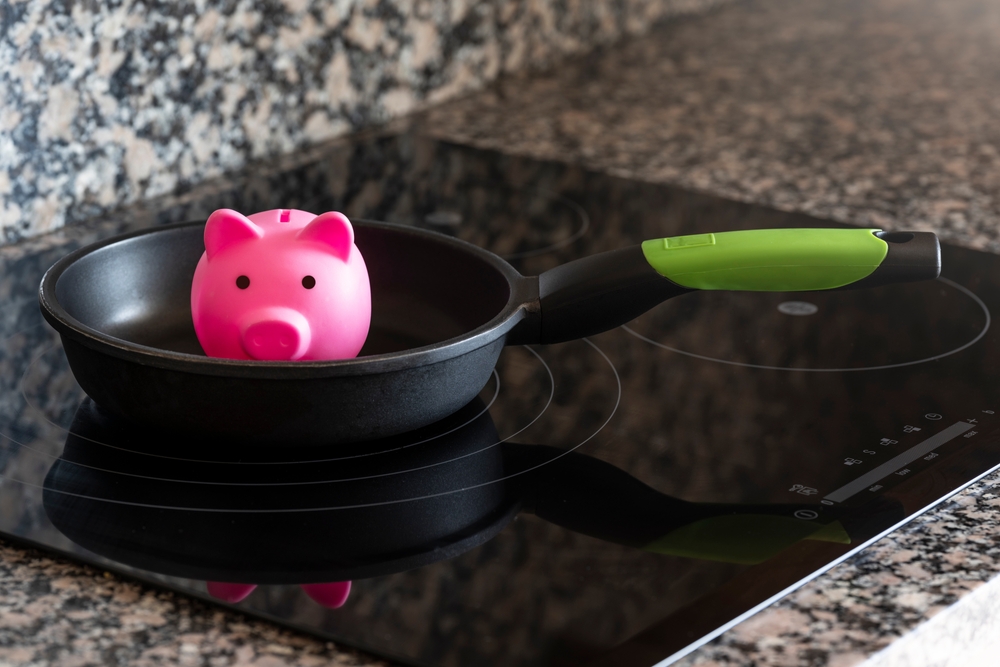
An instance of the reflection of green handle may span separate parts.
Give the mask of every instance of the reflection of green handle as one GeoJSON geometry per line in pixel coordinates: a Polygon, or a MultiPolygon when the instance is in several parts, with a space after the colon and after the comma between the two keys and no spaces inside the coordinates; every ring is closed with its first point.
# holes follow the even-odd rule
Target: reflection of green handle
{"type": "Polygon", "coordinates": [[[823,525],[786,516],[746,513],[710,517],[684,525],[648,544],[642,548],[656,553],[743,564],[755,564],[764,561],[800,540],[812,540],[844,544],[851,544],[851,538],[839,520],[823,525]]]}
{"type": "Polygon", "coordinates": [[[881,230],[863,229],[765,229],[757,230],[713,233],[648,240],[641,245],[647,262],[661,275],[683,287],[706,290],[784,291],[824,290],[841,287],[865,278],[876,270],[888,253],[889,243],[874,235],[881,230]]]}

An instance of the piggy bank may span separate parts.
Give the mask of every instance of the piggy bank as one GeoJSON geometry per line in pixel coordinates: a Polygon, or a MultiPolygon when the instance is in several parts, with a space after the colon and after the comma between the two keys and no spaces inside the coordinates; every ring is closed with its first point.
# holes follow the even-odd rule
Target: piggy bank
{"type": "Polygon", "coordinates": [[[201,346],[208,356],[236,359],[275,360],[329,360],[356,357],[367,338],[371,317],[370,285],[366,265],[354,241],[353,229],[347,217],[334,211],[317,216],[306,211],[278,209],[245,216],[233,210],[221,209],[209,216],[204,232],[205,251],[197,266],[192,284],[191,304],[194,327],[201,346]]]}

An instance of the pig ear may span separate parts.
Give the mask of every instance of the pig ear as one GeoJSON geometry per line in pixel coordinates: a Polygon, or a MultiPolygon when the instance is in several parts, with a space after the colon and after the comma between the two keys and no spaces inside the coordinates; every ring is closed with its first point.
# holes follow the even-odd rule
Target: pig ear
{"type": "Polygon", "coordinates": [[[245,241],[262,238],[264,234],[262,229],[240,213],[229,209],[220,209],[211,214],[206,224],[204,239],[207,255],[210,260],[225,248],[245,241]]]}
{"type": "Polygon", "coordinates": [[[353,227],[347,217],[338,212],[327,212],[316,217],[304,228],[300,231],[297,237],[298,240],[322,243],[330,249],[334,255],[345,261],[348,259],[354,239],[353,227]]]}

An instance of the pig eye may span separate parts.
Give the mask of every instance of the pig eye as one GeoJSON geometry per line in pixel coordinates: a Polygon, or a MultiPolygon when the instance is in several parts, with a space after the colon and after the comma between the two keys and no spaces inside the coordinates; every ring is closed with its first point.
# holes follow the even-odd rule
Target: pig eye
{"type": "Polygon", "coordinates": [[[250,279],[244,275],[240,275],[236,280],[236,284],[239,289],[243,290],[248,288],[250,284],[250,279]]]}
{"type": "Polygon", "coordinates": [[[310,275],[306,275],[308,276],[303,277],[302,282],[303,287],[307,289],[311,289],[315,286],[316,282],[315,278],[310,275]]]}

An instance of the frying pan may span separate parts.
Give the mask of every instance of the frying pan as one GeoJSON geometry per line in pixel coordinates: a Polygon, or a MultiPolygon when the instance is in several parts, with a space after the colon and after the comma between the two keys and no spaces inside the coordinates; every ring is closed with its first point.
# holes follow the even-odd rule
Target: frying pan
{"type": "Polygon", "coordinates": [[[932,279],[940,273],[940,249],[934,233],[853,229],[780,229],[715,233],[657,239],[573,261],[535,276],[524,277],[498,256],[460,240],[414,227],[354,220],[355,240],[369,268],[373,307],[371,332],[359,358],[333,361],[253,361],[207,358],[198,344],[190,313],[191,280],[202,251],[204,222],[157,227],[101,241],[62,258],[43,276],[39,297],[43,316],[59,333],[72,371],[84,391],[109,412],[157,428],[201,433],[241,443],[334,444],[383,438],[435,422],[467,404],[487,383],[504,344],[555,343],[602,332],[624,324],[664,300],[697,289],[797,291],[875,286],[891,282],[932,279]]]}

